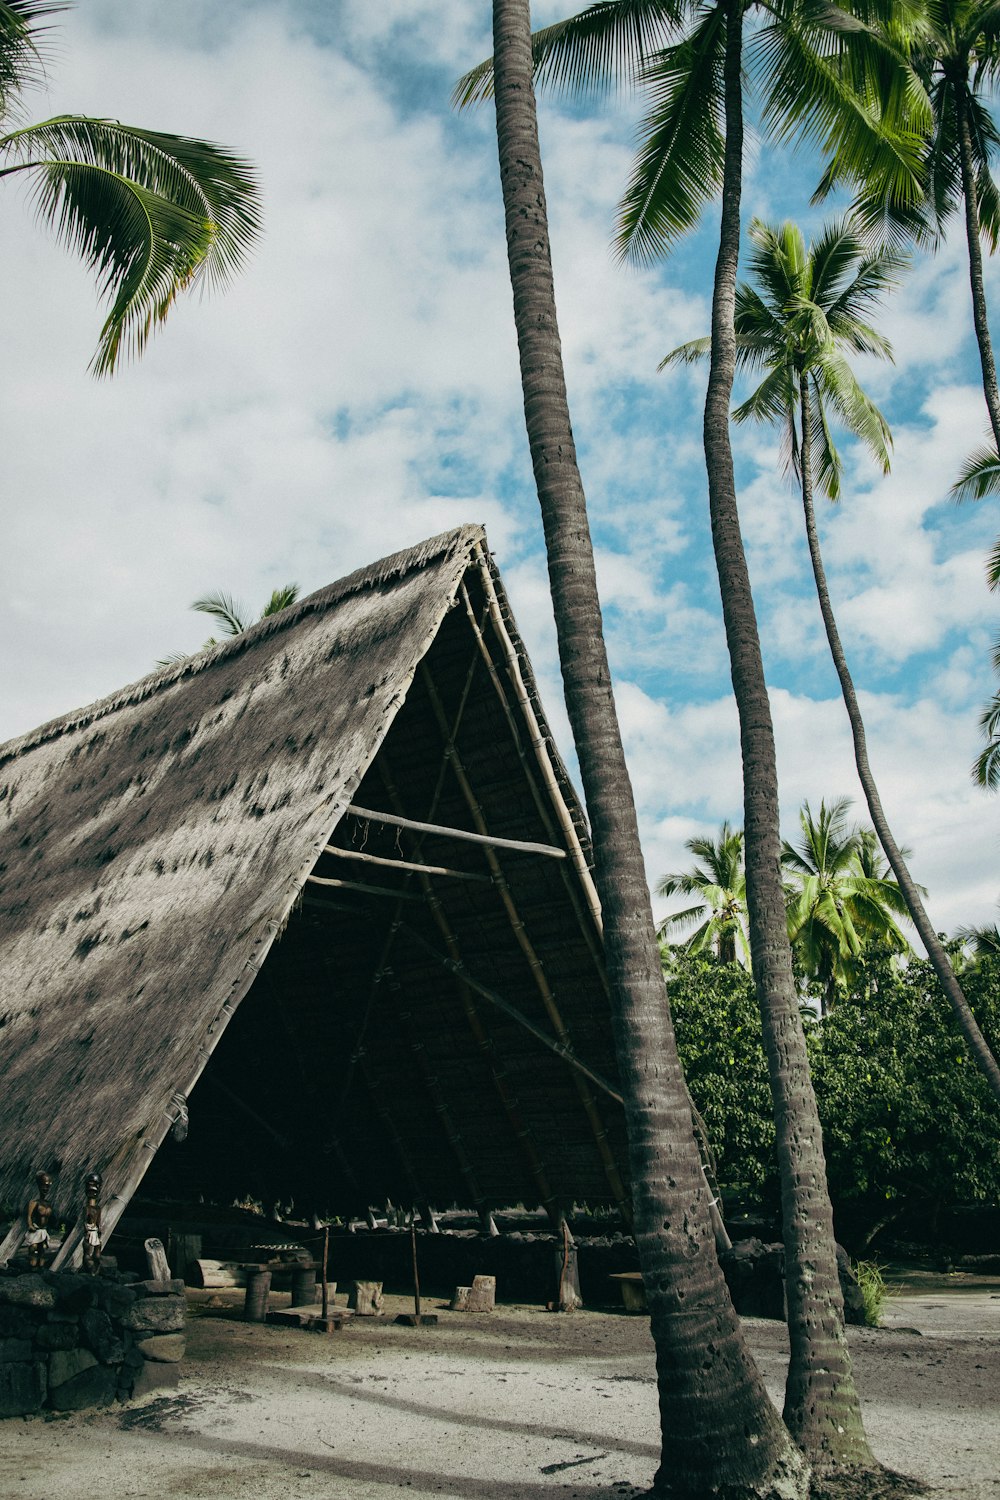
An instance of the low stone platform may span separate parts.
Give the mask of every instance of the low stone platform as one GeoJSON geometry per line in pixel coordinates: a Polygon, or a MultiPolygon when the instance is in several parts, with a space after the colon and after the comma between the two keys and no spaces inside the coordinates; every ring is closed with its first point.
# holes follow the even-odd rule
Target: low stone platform
{"type": "Polygon", "coordinates": [[[0,1417],[22,1417],[45,1411],[68,1412],[128,1399],[176,1382],[178,1361],[183,1357],[186,1305],[182,1281],[150,1281],[106,1267],[96,1276],[68,1272],[32,1271],[10,1266],[0,1269],[0,1417]]]}

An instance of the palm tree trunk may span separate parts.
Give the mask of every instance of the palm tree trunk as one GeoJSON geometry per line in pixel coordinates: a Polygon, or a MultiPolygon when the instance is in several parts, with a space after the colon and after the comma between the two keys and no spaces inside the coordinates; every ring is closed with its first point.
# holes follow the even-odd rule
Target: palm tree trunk
{"type": "Polygon", "coordinates": [[[987,315],[978,204],[966,94],[964,86],[956,80],[955,94],[963,192],[965,210],[974,324],[980,354],[984,392],[997,450],[1000,454],[1000,395],[987,315]]]}
{"type": "Polygon", "coordinates": [[[734,688],[739,713],[744,783],[746,876],[753,970],[760,1004],[775,1115],[786,1255],[786,1286],[791,1353],[783,1415],[795,1438],[818,1467],[875,1467],[864,1433],[843,1325],[843,1310],[821,1134],[792,969],[780,859],[779,808],[774,738],[755,613],[737,509],[729,426],[729,414],[736,353],[734,314],[739,243],[743,129],[741,73],[743,0],[729,0],[725,68],[725,154],[720,242],[713,293],[710,371],[704,425],[712,532],[734,688]]]}
{"type": "Polygon", "coordinates": [[[816,526],[810,462],[811,432],[807,395],[804,382],[800,402],[802,430],[802,494],[806,530],[814,578],[830,651],[840,682],[852,733],[856,765],[872,822],[918,933],[972,1055],[997,1099],[1000,1103],[1000,1068],[976,1021],[945,950],[933,926],[885,816],[868,758],[865,728],[831,604],[816,526]]]}
{"type": "Polygon", "coordinates": [[[533,90],[528,0],[494,0],[494,77],[501,179],[527,429],[542,514],[565,694],[577,747],[595,849],[595,877],[601,901],[616,1042],[627,1120],[636,1235],[656,1344],[663,1447],[656,1489],[693,1500],[722,1488],[734,1497],[801,1496],[807,1485],[807,1469],[778,1418],[747,1349],[715,1255],[706,1184],[694,1139],[690,1110],[675,1044],[603,639],[591,541],[568,410],[556,314],[533,90]]]}

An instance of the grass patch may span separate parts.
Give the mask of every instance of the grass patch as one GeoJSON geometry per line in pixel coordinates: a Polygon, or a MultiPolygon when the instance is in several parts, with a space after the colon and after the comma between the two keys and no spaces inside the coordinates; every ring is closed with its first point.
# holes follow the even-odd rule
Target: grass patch
{"type": "Polygon", "coordinates": [[[886,1299],[891,1294],[880,1267],[876,1261],[858,1261],[853,1267],[864,1301],[864,1325],[872,1328],[880,1326],[882,1309],[886,1299]]]}

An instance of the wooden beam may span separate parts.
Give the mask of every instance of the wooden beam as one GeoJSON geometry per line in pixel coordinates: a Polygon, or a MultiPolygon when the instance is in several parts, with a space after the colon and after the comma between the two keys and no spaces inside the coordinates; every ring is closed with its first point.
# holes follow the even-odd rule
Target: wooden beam
{"type": "Polygon", "coordinates": [[[581,1060],[569,1046],[550,1036],[509,1002],[479,981],[460,963],[439,952],[415,930],[406,924],[400,924],[408,937],[446,969],[533,1035],[547,1048],[562,1059],[571,1069],[587,1078],[619,1104],[623,1103],[622,1096],[613,1085],[581,1060]]]}
{"type": "Polygon", "coordinates": [[[351,804],[345,810],[356,817],[380,823],[485,846],[519,852],[537,854],[559,859],[566,859],[566,850],[549,845],[501,838],[493,835],[488,836],[441,825],[421,822],[385,812],[367,809],[351,804]]]}
{"type": "Polygon", "coordinates": [[[323,852],[331,855],[349,860],[368,863],[383,867],[418,873],[425,875],[438,875],[487,884],[491,883],[489,876],[474,872],[412,862],[400,859],[390,859],[368,854],[357,850],[347,850],[334,845],[326,845],[323,852]]]}
{"type": "Polygon", "coordinates": [[[412,901],[422,901],[422,896],[390,888],[372,886],[359,882],[352,882],[338,879],[308,875],[307,883],[322,886],[350,890],[378,896],[395,898],[399,900],[412,901]]]}

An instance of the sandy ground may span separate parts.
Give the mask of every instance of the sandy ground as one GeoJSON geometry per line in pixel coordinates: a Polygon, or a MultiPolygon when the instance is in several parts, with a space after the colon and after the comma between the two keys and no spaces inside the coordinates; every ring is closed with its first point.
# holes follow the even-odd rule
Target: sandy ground
{"type": "MultiPolygon", "coordinates": [[[[237,1322],[234,1308],[206,1307],[208,1294],[192,1293],[187,1354],[179,1387],[138,1404],[54,1419],[0,1423],[0,1495],[4,1500],[91,1496],[267,1500],[380,1500],[403,1489],[414,1497],[453,1496],[468,1500],[625,1500],[649,1487],[658,1461],[658,1419],[651,1343],[644,1319],[594,1311],[558,1316],[533,1308],[504,1306],[486,1317],[449,1313],[434,1299],[424,1303],[441,1317],[437,1328],[397,1328],[390,1315],[413,1304],[387,1297],[388,1317],[354,1322],[329,1336],[237,1322]]],[[[925,1480],[937,1500],[1000,1500],[1000,1281],[960,1276],[911,1281],[888,1304],[882,1329],[849,1331],[868,1430],[876,1454],[889,1466],[925,1480]]],[[[773,1396],[779,1400],[787,1349],[783,1325],[747,1319],[748,1336],[773,1396]]]]}

